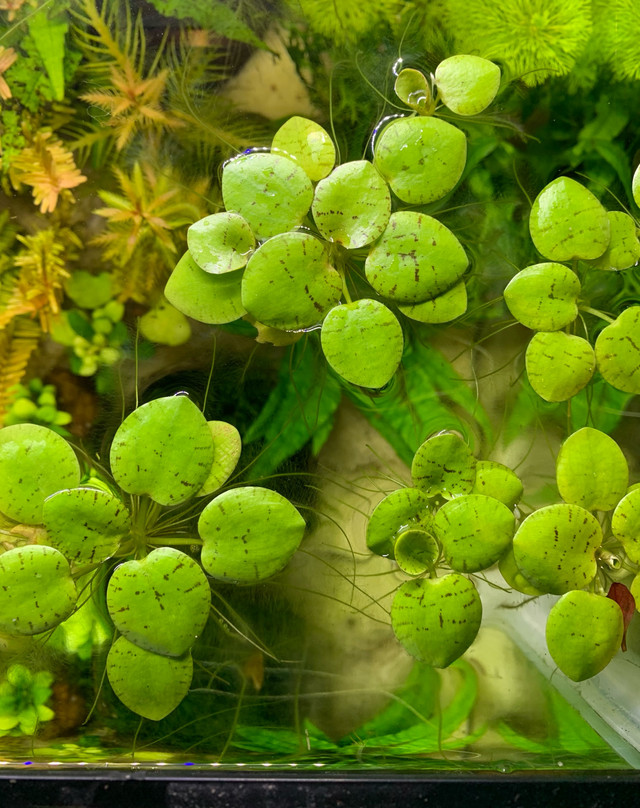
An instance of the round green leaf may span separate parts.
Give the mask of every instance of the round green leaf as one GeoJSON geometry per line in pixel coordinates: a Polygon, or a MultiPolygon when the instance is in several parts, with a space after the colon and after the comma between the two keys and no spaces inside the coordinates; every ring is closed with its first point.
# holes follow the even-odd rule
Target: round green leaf
{"type": "Polygon", "coordinates": [[[610,598],[583,591],[570,591],[563,595],[550,611],[546,627],[546,641],[551,656],[562,672],[574,681],[582,681],[599,673],[611,660],[620,648],[624,628],[622,611],[617,603],[610,598]]]}
{"type": "Polygon", "coordinates": [[[205,272],[217,274],[225,273],[245,267],[251,252],[255,246],[255,238],[248,224],[240,215],[230,212],[223,212],[204,217],[189,227],[187,233],[187,241],[189,252],[196,263],[205,272]]]}
{"type": "Polygon", "coordinates": [[[467,148],[465,135],[461,130],[437,118],[419,116],[394,120],[378,136],[375,146],[374,164],[399,199],[409,204],[426,204],[440,199],[453,189],[461,177],[466,161],[467,148]]]}
{"type": "Polygon", "coordinates": [[[127,535],[130,529],[130,516],[122,502],[110,493],[92,488],[75,488],[57,492],[45,501],[43,511],[43,521],[47,531],[47,542],[62,553],[74,565],[97,564],[112,556],[117,549],[122,538],[127,535]]]}
{"type": "Polygon", "coordinates": [[[330,311],[323,322],[321,333],[321,345],[327,361],[338,374],[351,383],[369,388],[381,388],[391,380],[401,361],[404,344],[402,329],[395,315],[382,303],[369,299],[362,299],[353,303],[337,306],[330,311]]]}
{"type": "Polygon", "coordinates": [[[537,596],[545,593],[532,585],[522,574],[518,568],[515,559],[513,551],[513,547],[510,547],[499,562],[499,570],[508,586],[519,592],[532,596],[537,596]]]}
{"type": "Polygon", "coordinates": [[[611,211],[607,213],[610,224],[610,240],[609,245],[602,256],[593,263],[596,267],[603,270],[616,271],[623,270],[637,265],[640,260],[640,241],[637,234],[637,227],[633,218],[626,213],[619,211],[611,211]]]}
{"type": "Polygon", "coordinates": [[[299,226],[308,212],[313,196],[311,181],[303,169],[288,158],[280,155],[263,152],[252,152],[232,159],[225,164],[222,175],[222,195],[226,210],[240,214],[248,223],[256,238],[263,240],[299,226]]]}
{"type": "Polygon", "coordinates": [[[458,495],[471,493],[474,485],[476,461],[464,440],[453,432],[432,436],[419,447],[414,456],[411,471],[414,486],[431,497],[440,494],[449,499],[458,495]]]}
{"type": "Polygon", "coordinates": [[[387,185],[370,162],[362,160],[341,164],[325,179],[319,182],[316,188],[312,208],[313,217],[320,233],[326,240],[340,244],[348,249],[360,248],[375,241],[385,230],[390,216],[390,194],[387,185]]]}
{"type": "Polygon", "coordinates": [[[444,504],[438,511],[434,519],[433,525],[435,533],[442,546],[444,555],[451,568],[460,572],[473,572],[485,569],[496,563],[510,545],[515,531],[515,519],[513,513],[501,502],[491,497],[477,494],[458,496],[444,504]]]}
{"type": "Polygon", "coordinates": [[[461,281],[444,293],[430,300],[412,305],[398,305],[399,311],[410,319],[420,322],[437,324],[451,322],[464,314],[467,309],[467,293],[465,281],[461,281]]]}
{"type": "Polygon", "coordinates": [[[561,496],[567,503],[579,505],[587,510],[601,510],[606,511],[614,508],[626,492],[629,474],[626,460],[621,450],[615,441],[605,433],[589,427],[584,427],[568,437],[563,444],[558,455],[556,469],[557,484],[561,496]]]}
{"type": "Polygon", "coordinates": [[[0,512],[21,523],[32,524],[42,524],[42,512],[44,500],[52,494],[64,488],[77,486],[80,480],[80,468],[75,453],[69,444],[59,435],[46,427],[32,424],[18,424],[0,429],[0,512]]]}
{"type": "Polygon", "coordinates": [[[141,560],[132,560],[117,566],[109,581],[106,596],[108,610],[117,630],[135,645],[158,654],[174,657],[182,656],[193,644],[202,631],[208,619],[211,598],[208,580],[199,565],[183,552],[168,546],[154,550],[141,560]]]}
{"type": "Polygon", "coordinates": [[[432,94],[427,80],[423,73],[415,69],[409,68],[405,68],[398,73],[394,86],[394,90],[399,99],[408,106],[420,113],[426,114],[432,103],[432,94]]]}
{"type": "Polygon", "coordinates": [[[107,659],[106,668],[108,679],[116,695],[125,706],[142,717],[157,721],[161,720],[174,710],[187,694],[193,677],[193,664],[190,652],[179,658],[171,658],[148,651],[132,643],[124,637],[119,637],[110,649],[107,659]]]}
{"type": "Polygon", "coordinates": [[[561,264],[553,263],[541,263],[526,268],[515,275],[504,290],[504,299],[512,315],[525,326],[534,330],[547,331],[557,331],[568,325],[577,317],[578,311],[577,301],[581,290],[580,282],[574,272],[561,264]]]}
{"type": "Polygon", "coordinates": [[[101,307],[110,301],[113,295],[113,290],[111,274],[106,272],[96,275],[80,270],[74,270],[65,283],[65,293],[81,308],[92,309],[101,307]]]}
{"type": "Polygon", "coordinates": [[[621,541],[630,560],[636,564],[640,563],[640,487],[628,492],[619,502],[612,516],[611,527],[614,536],[621,541]]]}
{"type": "Polygon", "coordinates": [[[378,293],[399,303],[413,304],[434,298],[452,288],[465,272],[468,266],[468,258],[461,244],[451,231],[432,217],[412,211],[400,211],[391,215],[386,229],[367,257],[365,264],[366,279],[378,293]]]}
{"type": "Polygon", "coordinates": [[[76,586],[71,576],[68,562],[58,550],[50,547],[35,545],[26,545],[4,552],[0,557],[0,630],[9,634],[34,635],[56,626],[71,614],[77,599],[76,586]]]}
{"type": "Polygon", "coordinates": [[[209,421],[208,424],[210,429],[214,447],[214,459],[208,476],[196,496],[205,496],[219,489],[227,480],[236,468],[242,449],[242,442],[240,434],[234,426],[223,421],[209,421]]]}
{"type": "Polygon", "coordinates": [[[210,428],[200,410],[184,394],[154,400],[137,408],[125,420],[116,432],[110,452],[111,468],[114,478],[121,488],[131,494],[146,495],[162,505],[174,505],[184,502],[197,493],[204,483],[210,471],[214,452],[210,428]]]}
{"type": "Polygon", "coordinates": [[[635,394],[640,394],[640,306],[632,306],[623,311],[613,324],[607,326],[599,333],[595,346],[595,352],[598,369],[606,381],[614,387],[622,391],[635,394]]]}
{"type": "Polygon", "coordinates": [[[242,280],[242,304],[260,323],[283,330],[296,330],[310,327],[321,322],[327,311],[338,303],[342,294],[342,278],[330,263],[329,251],[324,243],[308,233],[294,232],[280,234],[264,242],[249,261],[242,280]]]}
{"type": "Polygon", "coordinates": [[[429,498],[416,488],[402,488],[389,494],[377,504],[368,521],[366,533],[366,539],[367,547],[373,552],[384,557],[394,557],[394,544],[398,534],[409,526],[419,527],[429,523],[429,498]]]}
{"type": "Polygon", "coordinates": [[[223,324],[232,322],[246,314],[241,299],[242,270],[217,275],[205,272],[199,268],[188,251],[182,257],[171,274],[164,291],[166,299],[181,312],[198,321],[211,324],[223,324]]]}
{"type": "Polygon", "coordinates": [[[535,333],[526,350],[526,369],[530,384],[536,393],[548,402],[564,401],[572,397],[585,387],[590,380],[595,369],[595,354],[589,342],[583,338],[560,331],[535,333]]]}
{"type": "Polygon", "coordinates": [[[286,156],[298,163],[312,181],[317,181],[322,179],[330,173],[335,163],[336,154],[334,145],[329,135],[324,128],[312,120],[298,116],[293,116],[285,122],[275,134],[272,144],[272,152],[281,152],[286,156]]]}
{"type": "Polygon", "coordinates": [[[432,535],[423,530],[415,528],[409,528],[399,534],[394,546],[395,559],[400,569],[408,575],[420,575],[433,566],[439,555],[439,548],[437,542],[432,535]]]}
{"type": "Polygon", "coordinates": [[[466,116],[476,115],[488,107],[494,99],[499,89],[501,74],[500,68],[492,62],[479,56],[459,54],[448,58],[439,63],[435,72],[435,80],[439,95],[443,103],[455,114],[466,116]]]}
{"type": "Polygon", "coordinates": [[[480,626],[482,615],[482,604],[474,585],[464,576],[455,573],[436,579],[420,579],[407,581],[396,591],[391,610],[391,621],[393,630],[398,640],[412,656],[437,668],[445,668],[462,655],[475,639],[480,626]]]}
{"type": "Polygon", "coordinates": [[[516,473],[503,464],[493,461],[476,461],[476,475],[472,494],[480,494],[497,499],[509,508],[513,508],[520,499],[523,492],[523,485],[516,473]]]}
{"type": "Polygon", "coordinates": [[[201,558],[202,566],[213,578],[229,582],[254,583],[268,578],[281,570],[289,561],[298,548],[305,530],[305,521],[293,505],[286,499],[274,491],[257,487],[244,487],[227,491],[214,498],[203,510],[198,523],[199,533],[204,542],[201,558]]]}
{"type": "Polygon", "coordinates": [[[528,516],[519,527],[513,540],[514,557],[518,569],[534,587],[545,593],[562,594],[571,590],[587,586],[593,580],[597,569],[595,554],[602,542],[602,533],[599,523],[595,517],[578,505],[566,504],[557,504],[539,509],[528,516]]]}
{"type": "Polygon", "coordinates": [[[188,341],[191,335],[191,327],[185,315],[170,304],[163,295],[156,305],[139,319],[140,333],[149,341],[171,346],[181,345],[188,341]]]}
{"type": "Polygon", "coordinates": [[[529,223],[531,236],[538,251],[546,258],[552,261],[567,261],[575,259],[594,259],[602,256],[609,244],[610,236],[610,223],[606,211],[595,196],[581,184],[567,177],[561,177],[549,183],[540,193],[532,205],[529,223]]]}

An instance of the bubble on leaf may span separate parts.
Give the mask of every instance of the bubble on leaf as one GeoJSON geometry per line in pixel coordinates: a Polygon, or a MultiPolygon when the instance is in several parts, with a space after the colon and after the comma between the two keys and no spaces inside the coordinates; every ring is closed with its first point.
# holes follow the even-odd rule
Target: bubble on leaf
{"type": "Polygon", "coordinates": [[[224,204],[227,211],[240,214],[247,222],[256,238],[263,240],[299,226],[308,212],[313,198],[313,191],[310,179],[302,168],[286,157],[280,155],[262,152],[254,152],[234,158],[226,163],[223,170],[221,186],[224,204]]]}
{"type": "Polygon", "coordinates": [[[400,312],[410,319],[420,322],[436,324],[451,322],[464,314],[467,309],[467,293],[465,281],[461,281],[445,292],[432,299],[412,305],[399,304],[398,308],[400,312]]]}
{"type": "Polygon", "coordinates": [[[510,547],[502,557],[499,562],[499,570],[508,586],[519,592],[532,596],[537,596],[545,593],[532,585],[520,571],[516,563],[513,551],[513,547],[510,547]]]}
{"type": "Polygon", "coordinates": [[[139,322],[141,334],[151,342],[172,346],[181,345],[188,341],[191,335],[191,328],[186,316],[169,303],[163,295],[156,305],[141,317],[139,322]]]}
{"type": "Polygon", "coordinates": [[[620,271],[636,265],[640,262],[640,241],[637,234],[637,227],[633,218],[623,211],[608,211],[607,215],[610,223],[610,242],[603,255],[598,259],[594,261],[594,265],[599,269],[611,271],[620,271]]]}
{"type": "Polygon", "coordinates": [[[460,574],[452,573],[437,579],[417,579],[404,582],[395,594],[391,609],[391,624],[397,639],[412,656],[437,668],[446,668],[466,651],[476,637],[482,619],[482,603],[473,583],[460,574]]]}
{"type": "Polygon", "coordinates": [[[598,336],[595,346],[595,352],[598,369],[606,381],[618,390],[635,394],[640,394],[640,306],[633,306],[624,310],[612,324],[605,327],[598,336]]]}
{"type": "Polygon", "coordinates": [[[375,241],[385,230],[390,216],[390,194],[387,185],[371,163],[363,160],[341,164],[325,179],[320,181],[316,187],[312,208],[313,217],[320,233],[326,240],[340,244],[348,249],[360,248],[375,241]]]}
{"type": "Polygon", "coordinates": [[[569,504],[556,504],[536,510],[524,520],[516,532],[513,541],[514,556],[517,567],[530,583],[539,590],[546,593],[560,594],[589,585],[595,576],[597,569],[595,554],[602,542],[602,531],[596,518],[581,506],[569,504]]]}
{"type": "Polygon", "coordinates": [[[298,116],[292,116],[278,130],[274,136],[271,148],[273,152],[282,152],[301,166],[312,181],[317,181],[322,179],[330,173],[335,163],[336,154],[334,145],[329,135],[324,128],[312,120],[298,116]]]}
{"type": "Polygon", "coordinates": [[[102,306],[110,301],[113,295],[112,279],[110,273],[106,272],[95,275],[82,270],[74,270],[65,283],[65,292],[79,308],[94,309],[102,306]]]}
{"type": "Polygon", "coordinates": [[[575,259],[596,259],[603,255],[610,242],[610,224],[607,212],[595,196],[581,184],[567,177],[560,177],[548,184],[535,199],[530,213],[529,226],[532,239],[539,252],[546,258],[552,261],[567,261],[575,259]]]}
{"type": "Polygon", "coordinates": [[[529,381],[534,391],[545,400],[549,402],[558,402],[567,400],[583,389],[593,376],[596,363],[594,350],[586,339],[560,331],[539,332],[533,336],[526,350],[526,368],[529,381]]]}
{"type": "Polygon", "coordinates": [[[497,499],[509,508],[513,508],[520,499],[523,493],[523,486],[521,480],[515,472],[503,464],[493,461],[477,461],[475,481],[472,491],[473,494],[481,494],[497,499]]]}
{"type": "Polygon", "coordinates": [[[466,443],[457,434],[447,433],[434,436],[426,440],[417,450],[412,461],[411,472],[414,486],[431,497],[440,494],[447,498],[463,494],[470,494],[474,486],[475,476],[476,460],[466,443]]]}
{"type": "Polygon", "coordinates": [[[409,107],[422,114],[427,114],[432,104],[432,93],[425,75],[421,72],[412,68],[404,68],[397,75],[394,85],[394,90],[399,99],[409,107]]]}
{"type": "Polygon", "coordinates": [[[131,642],[149,651],[171,657],[180,657],[191,647],[204,628],[209,615],[211,597],[208,580],[198,563],[181,551],[167,546],[154,550],[142,559],[128,561],[116,567],[109,581],[106,596],[107,608],[117,630],[131,642]]]}
{"type": "Polygon", "coordinates": [[[454,113],[463,116],[472,116],[480,113],[492,103],[499,89],[501,74],[500,68],[492,62],[479,56],[459,54],[450,57],[440,62],[435,71],[435,80],[440,99],[454,113]]]}
{"type": "Polygon", "coordinates": [[[432,217],[412,211],[400,211],[391,215],[386,229],[367,257],[365,264],[366,279],[379,294],[400,303],[414,304],[437,297],[452,288],[465,272],[468,266],[468,258],[460,242],[450,230],[432,217]]]}
{"type": "Polygon", "coordinates": [[[56,626],[70,615],[76,603],[77,593],[67,560],[59,551],[51,547],[36,545],[26,545],[4,552],[0,557],[0,631],[13,635],[34,635],[56,626]]]}
{"type": "Polygon", "coordinates": [[[192,258],[201,269],[208,273],[221,274],[240,269],[245,266],[255,245],[255,238],[248,224],[242,216],[231,212],[221,212],[202,218],[187,229],[187,244],[192,258]]]}
{"type": "Polygon", "coordinates": [[[18,522],[29,524],[41,524],[43,504],[48,496],[65,488],[77,486],[80,480],[80,467],[73,449],[61,436],[46,427],[32,424],[18,424],[3,428],[0,432],[0,512],[18,522]]]}
{"type": "Polygon", "coordinates": [[[124,705],[137,714],[154,721],[162,720],[177,707],[187,694],[192,681],[193,671],[193,664],[190,651],[180,658],[172,658],[160,655],[137,646],[124,637],[119,637],[112,646],[107,657],[106,670],[109,681],[116,695],[124,705]]]}
{"type": "Polygon", "coordinates": [[[640,563],[640,488],[636,488],[628,493],[621,499],[612,515],[611,528],[613,535],[621,542],[630,560],[636,564],[640,563]]]}
{"type": "Polygon", "coordinates": [[[267,579],[284,568],[298,548],[305,530],[305,521],[295,507],[286,499],[276,492],[258,487],[243,487],[224,492],[212,500],[203,510],[198,523],[198,530],[204,544],[200,561],[207,573],[216,579],[229,582],[254,583],[267,579]]]}
{"type": "Polygon", "coordinates": [[[429,504],[429,499],[424,493],[414,488],[402,488],[389,494],[377,504],[368,521],[366,533],[366,544],[371,551],[382,556],[394,557],[394,543],[400,531],[410,526],[424,527],[430,523],[429,504]]]}
{"type": "Polygon", "coordinates": [[[271,327],[284,330],[296,330],[319,324],[329,310],[338,303],[342,294],[342,278],[332,265],[326,244],[308,233],[293,232],[280,234],[264,242],[252,256],[245,271],[242,281],[242,303],[249,313],[262,323],[271,327]]]}
{"type": "Polygon", "coordinates": [[[110,452],[111,468],[115,480],[121,488],[131,494],[144,495],[163,505],[174,505],[184,502],[196,494],[205,482],[210,471],[214,452],[210,428],[200,410],[185,396],[170,396],[151,401],[137,408],[124,421],[115,434],[110,452]]]}
{"type": "Polygon", "coordinates": [[[416,528],[409,528],[399,534],[394,546],[395,559],[400,569],[408,575],[420,575],[433,566],[438,557],[439,551],[438,543],[433,536],[424,530],[416,528]]]}
{"type": "Polygon", "coordinates": [[[525,326],[534,330],[545,331],[558,331],[574,321],[578,313],[577,303],[581,289],[580,281],[573,271],[559,263],[542,263],[527,267],[515,275],[504,290],[504,299],[512,315],[525,326]]]}
{"type": "Polygon", "coordinates": [[[181,312],[200,322],[211,324],[223,324],[233,322],[247,313],[241,302],[241,290],[242,270],[216,275],[205,272],[196,264],[188,251],[180,260],[174,269],[164,290],[166,299],[181,312]]]}
{"type": "Polygon", "coordinates": [[[601,510],[605,511],[613,509],[626,492],[629,474],[627,462],[618,444],[608,434],[589,427],[585,427],[571,434],[564,442],[557,457],[556,472],[558,488],[561,496],[567,503],[579,505],[587,510],[601,510]]]}
{"type": "Polygon", "coordinates": [[[550,610],[546,626],[546,640],[549,651],[554,661],[565,675],[574,681],[582,681],[597,674],[610,662],[620,647],[623,634],[623,616],[619,605],[611,599],[585,591],[569,591],[550,610]]]}
{"type": "Polygon", "coordinates": [[[212,436],[214,448],[214,455],[212,465],[207,478],[196,496],[205,496],[219,489],[228,479],[235,469],[240,458],[242,447],[241,437],[236,427],[223,421],[207,421],[212,436]]]}
{"type": "Polygon", "coordinates": [[[461,130],[437,118],[419,116],[394,120],[378,136],[375,146],[374,164],[399,199],[409,204],[426,204],[442,198],[454,188],[462,175],[466,161],[467,148],[465,135],[461,130]]]}
{"type": "Polygon", "coordinates": [[[70,562],[76,565],[97,564],[112,556],[116,551],[121,541],[129,532],[131,526],[129,512],[121,501],[111,493],[93,488],[74,488],[57,492],[45,500],[43,511],[43,521],[47,531],[47,542],[62,553],[70,562]]]}
{"type": "Polygon", "coordinates": [[[401,361],[404,343],[401,326],[393,313],[379,301],[362,299],[353,303],[337,306],[329,312],[322,325],[321,336],[322,349],[329,365],[348,382],[368,388],[381,388],[391,380],[401,361]]]}

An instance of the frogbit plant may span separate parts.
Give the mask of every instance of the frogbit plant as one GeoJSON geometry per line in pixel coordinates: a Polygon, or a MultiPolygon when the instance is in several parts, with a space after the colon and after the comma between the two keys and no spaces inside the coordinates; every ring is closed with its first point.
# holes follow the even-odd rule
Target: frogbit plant
{"type": "MultiPolygon", "coordinates": [[[[124,420],[114,436],[110,452],[110,475],[99,466],[82,470],[74,449],[58,434],[42,426],[23,424],[0,429],[0,513],[18,525],[39,527],[32,542],[8,549],[0,556],[0,631],[16,635],[39,635],[54,629],[82,608],[90,596],[93,581],[108,578],[105,601],[116,632],[106,662],[107,677],[115,693],[126,706],[145,718],[160,720],[180,703],[190,688],[193,666],[190,649],[206,625],[210,611],[210,581],[254,585],[281,570],[298,548],[305,529],[305,522],[295,507],[275,491],[253,486],[233,487],[218,493],[233,471],[240,456],[241,440],[236,428],[222,421],[207,421],[193,402],[183,394],[153,400],[138,407],[124,420]],[[177,547],[201,545],[199,560],[177,547]],[[180,526],[193,523],[193,514],[198,514],[197,531],[180,526]]],[[[5,533],[15,540],[16,530],[5,533]]]]}
{"type": "Polygon", "coordinates": [[[413,485],[390,493],[375,507],[367,527],[367,545],[371,551],[394,560],[402,571],[413,577],[398,588],[391,609],[391,624],[397,638],[411,655],[436,667],[446,667],[462,655],[475,639],[482,619],[482,601],[471,577],[497,564],[507,586],[534,597],[547,593],[562,596],[549,612],[546,633],[548,649],[557,666],[569,677],[579,682],[600,672],[623,645],[626,626],[636,607],[632,596],[640,597],[640,491],[635,486],[627,493],[629,471],[622,451],[611,437],[597,430],[584,427],[564,442],[557,460],[557,485],[563,502],[538,509],[522,518],[523,507],[515,508],[524,490],[515,472],[497,462],[477,461],[461,437],[454,433],[442,433],[429,438],[417,450],[411,467],[413,485]],[[630,590],[616,580],[606,596],[613,574],[636,573],[630,590]]]}
{"type": "Polygon", "coordinates": [[[382,388],[392,378],[402,358],[404,340],[398,314],[423,323],[445,323],[465,313],[468,301],[464,278],[470,262],[459,240],[447,227],[421,209],[445,197],[458,184],[466,164],[467,144],[464,131],[438,117],[435,91],[450,109],[460,115],[475,115],[492,102],[500,82],[500,68],[484,59],[461,55],[442,61],[432,79],[433,89],[423,73],[412,69],[400,71],[395,86],[397,96],[411,109],[411,114],[382,122],[373,138],[373,162],[363,159],[336,165],[336,149],[328,133],[317,122],[293,116],[276,132],[270,150],[251,150],[225,163],[221,184],[225,212],[213,214],[193,224],[188,230],[188,251],[177,265],[164,291],[168,301],[184,314],[210,324],[226,324],[244,316],[259,326],[298,336],[303,332],[319,330],[322,349],[331,368],[348,382],[365,387],[382,388]]]}

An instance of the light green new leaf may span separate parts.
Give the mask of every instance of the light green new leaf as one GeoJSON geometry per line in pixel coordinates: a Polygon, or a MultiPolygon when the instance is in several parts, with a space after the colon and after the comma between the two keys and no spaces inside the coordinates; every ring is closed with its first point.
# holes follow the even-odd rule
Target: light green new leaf
{"type": "Polygon", "coordinates": [[[541,263],[526,268],[515,275],[504,290],[504,299],[512,315],[525,326],[534,330],[545,331],[557,331],[568,325],[577,317],[578,311],[577,303],[581,289],[580,281],[574,272],[561,264],[555,263],[541,263]]]}
{"type": "Polygon", "coordinates": [[[391,215],[389,222],[382,236],[367,256],[365,267],[367,279],[373,288],[381,295],[399,303],[414,304],[437,297],[452,288],[462,276],[468,267],[468,258],[460,242],[450,230],[432,217],[412,211],[400,211],[391,215]]]}
{"type": "Polygon", "coordinates": [[[596,510],[606,511],[615,507],[627,490],[629,473],[625,457],[617,443],[605,433],[590,427],[584,427],[568,437],[563,444],[557,457],[556,472],[558,488],[562,497],[567,503],[579,505],[589,511],[596,510]]]}
{"type": "Polygon", "coordinates": [[[221,185],[224,204],[227,211],[238,213],[246,220],[257,239],[263,240],[299,226],[308,212],[313,198],[313,191],[310,179],[302,168],[286,157],[277,154],[254,152],[236,157],[226,163],[223,170],[221,185]]]}
{"type": "Polygon", "coordinates": [[[581,184],[567,177],[560,177],[548,184],[535,199],[531,210],[529,224],[531,236],[537,249],[546,258],[552,261],[568,261],[574,259],[596,259],[603,255],[610,242],[610,224],[607,212],[594,195],[581,184]]]}
{"type": "Polygon", "coordinates": [[[286,499],[276,492],[258,487],[245,487],[227,491],[214,498],[203,510],[198,523],[198,531],[204,542],[201,558],[202,567],[214,578],[228,582],[253,583],[267,579],[283,568],[297,550],[305,530],[305,521],[295,507],[286,499]]]}
{"type": "Polygon", "coordinates": [[[387,185],[371,163],[363,160],[341,164],[325,179],[321,180],[316,187],[312,208],[313,218],[321,234],[326,240],[340,244],[348,249],[360,248],[375,241],[384,231],[389,221],[390,213],[390,193],[387,185]]]}
{"type": "Polygon", "coordinates": [[[411,468],[412,479],[414,486],[431,497],[440,494],[448,499],[463,494],[470,494],[474,485],[476,460],[468,446],[462,438],[452,432],[433,436],[428,439],[419,447],[414,456],[411,468]]]}
{"type": "Polygon", "coordinates": [[[606,381],[618,390],[635,394],[640,394],[640,306],[631,306],[622,312],[613,324],[607,326],[599,333],[595,346],[595,352],[598,369],[606,381]]]}
{"type": "Polygon", "coordinates": [[[436,324],[451,322],[464,314],[467,309],[467,292],[465,282],[461,281],[444,293],[430,300],[412,305],[399,304],[398,308],[400,312],[410,319],[420,322],[436,324]]]}
{"type": "Polygon", "coordinates": [[[637,265],[640,260],[640,241],[637,234],[637,227],[633,218],[623,211],[608,211],[607,215],[610,223],[610,243],[602,256],[593,263],[599,269],[613,271],[619,271],[637,265]]]}
{"type": "Polygon", "coordinates": [[[187,229],[187,244],[192,258],[201,269],[208,273],[221,274],[240,269],[245,266],[255,245],[255,238],[247,222],[239,214],[228,212],[221,212],[202,218],[187,229]]]}
{"type": "Polygon", "coordinates": [[[328,175],[334,167],[336,154],[334,145],[329,135],[324,128],[312,120],[298,116],[292,116],[278,130],[274,136],[271,148],[273,152],[280,152],[300,165],[311,180],[315,182],[322,179],[328,175]]]}
{"type": "Polygon", "coordinates": [[[92,488],[74,488],[57,492],[46,500],[43,509],[43,521],[47,531],[47,543],[62,553],[68,561],[76,565],[97,564],[112,556],[117,549],[122,538],[127,535],[130,529],[130,516],[122,502],[110,493],[92,488]]]}
{"type": "Polygon", "coordinates": [[[205,496],[219,489],[227,480],[236,468],[242,449],[242,439],[236,427],[224,421],[207,421],[212,436],[214,448],[214,458],[209,474],[196,496],[205,496]]]}
{"type": "Polygon", "coordinates": [[[640,488],[636,488],[628,492],[619,502],[612,516],[611,523],[611,530],[615,537],[621,541],[627,554],[632,562],[640,564],[640,488]]]}
{"type": "Polygon", "coordinates": [[[546,641],[551,656],[562,672],[574,681],[582,681],[597,674],[610,662],[620,647],[623,635],[624,623],[622,610],[616,602],[606,597],[583,591],[569,591],[550,610],[546,626],[546,641]]]}
{"type": "Polygon", "coordinates": [[[432,102],[432,93],[425,75],[421,72],[415,69],[409,68],[405,68],[398,73],[394,86],[394,90],[399,99],[404,103],[419,113],[426,114],[432,102]]]}
{"type": "Polygon", "coordinates": [[[401,326],[393,313],[379,301],[362,299],[353,303],[337,306],[330,311],[324,320],[321,331],[321,341],[322,349],[329,365],[348,382],[368,388],[381,388],[391,380],[401,361],[404,343],[401,326]]]}
{"type": "Polygon", "coordinates": [[[534,587],[545,593],[562,594],[571,590],[585,587],[593,581],[597,568],[595,554],[602,542],[602,530],[596,518],[580,506],[569,504],[556,504],[536,510],[524,520],[516,532],[513,542],[514,557],[518,569],[534,587]]]}
{"type": "Polygon", "coordinates": [[[499,89],[501,74],[500,68],[489,60],[474,55],[458,54],[441,61],[435,70],[435,80],[439,95],[443,103],[454,113],[464,116],[470,116],[478,114],[488,107],[494,99],[499,89]]]}
{"type": "Polygon", "coordinates": [[[0,429],[0,512],[17,521],[28,524],[42,524],[42,511],[45,498],[62,489],[77,486],[80,480],[80,467],[73,449],[61,436],[46,427],[32,424],[18,424],[0,429]]]}
{"type": "Polygon", "coordinates": [[[411,655],[422,661],[439,668],[447,667],[464,653],[476,637],[482,619],[482,604],[474,585],[464,576],[455,573],[436,579],[418,579],[405,582],[396,592],[391,609],[391,621],[393,630],[398,640],[411,655]]]}
{"type": "Polygon", "coordinates": [[[4,552],[0,557],[0,631],[10,634],[34,635],[56,626],[71,614],[77,599],[76,586],[71,576],[68,562],[58,550],[50,547],[35,545],[26,545],[4,552]]]}
{"type": "Polygon", "coordinates": [[[183,395],[159,398],[139,407],[126,418],[115,434],[110,453],[111,469],[115,480],[121,488],[131,494],[146,495],[162,505],[175,505],[186,501],[200,490],[210,472],[214,454],[211,432],[206,420],[195,404],[183,395]]]}
{"type": "Polygon", "coordinates": [[[154,549],[148,556],[138,560],[132,560],[119,565],[110,578],[106,595],[107,608],[117,630],[133,643],[141,648],[166,656],[180,657],[191,647],[204,628],[209,615],[211,598],[208,580],[197,562],[179,550],[168,547],[154,549]]]}
{"type": "Polygon", "coordinates": [[[171,346],[181,345],[188,341],[191,335],[191,328],[186,316],[169,303],[167,299],[163,296],[156,305],[142,316],[139,321],[140,333],[149,341],[171,346]]]}
{"type": "Polygon", "coordinates": [[[394,546],[395,559],[400,569],[408,575],[420,575],[432,567],[439,556],[439,546],[434,537],[424,530],[410,527],[399,534],[394,546]]]}
{"type": "Polygon", "coordinates": [[[461,176],[465,166],[467,150],[466,137],[461,130],[437,118],[420,116],[400,119],[391,122],[377,137],[374,153],[374,164],[399,199],[409,204],[426,204],[442,198],[454,188],[461,176]]]}
{"type": "Polygon", "coordinates": [[[165,297],[176,309],[198,321],[211,324],[223,324],[232,322],[246,314],[241,299],[241,290],[242,270],[216,275],[202,271],[187,251],[174,268],[165,288],[165,297]]]}
{"type": "Polygon", "coordinates": [[[592,378],[596,364],[595,353],[589,342],[581,337],[567,334],[561,331],[535,333],[526,350],[526,368],[529,381],[535,392],[548,402],[564,401],[576,395],[592,378]]]}
{"type": "Polygon", "coordinates": [[[476,461],[476,476],[472,493],[480,494],[497,499],[509,508],[513,508],[520,499],[523,493],[523,484],[515,472],[503,464],[493,461],[476,461]]]}
{"type": "Polygon", "coordinates": [[[330,262],[330,256],[326,245],[309,233],[291,232],[278,235],[264,242],[249,260],[241,284],[243,307],[260,322],[272,327],[284,330],[296,330],[306,328],[320,323],[328,311],[339,302],[342,294],[342,278],[330,262]]]}
{"type": "Polygon", "coordinates": [[[191,684],[193,673],[193,664],[190,651],[180,658],[166,657],[141,648],[123,637],[119,637],[110,649],[107,659],[106,668],[108,679],[116,695],[125,706],[142,717],[155,721],[159,721],[173,711],[185,697],[191,684]]]}
{"type": "Polygon", "coordinates": [[[430,523],[429,502],[427,495],[415,488],[402,488],[389,494],[377,504],[368,521],[366,533],[366,544],[371,551],[382,556],[394,558],[394,544],[398,534],[409,526],[424,527],[430,523]]]}

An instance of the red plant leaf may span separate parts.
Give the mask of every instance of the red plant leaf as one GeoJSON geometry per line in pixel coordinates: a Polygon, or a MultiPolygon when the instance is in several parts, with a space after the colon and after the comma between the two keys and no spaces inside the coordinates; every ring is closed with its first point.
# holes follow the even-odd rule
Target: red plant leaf
{"type": "Polygon", "coordinates": [[[636,605],[635,600],[628,587],[623,584],[618,582],[613,582],[610,588],[607,597],[615,601],[621,608],[623,615],[624,627],[623,636],[621,644],[621,651],[627,651],[626,640],[626,633],[630,622],[636,609],[636,605]]]}

